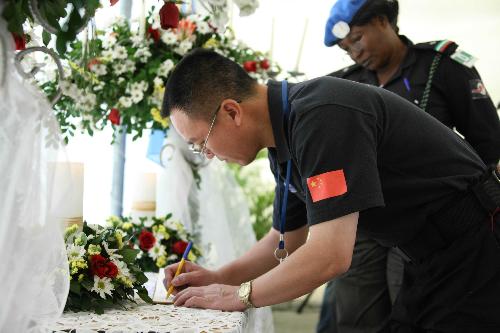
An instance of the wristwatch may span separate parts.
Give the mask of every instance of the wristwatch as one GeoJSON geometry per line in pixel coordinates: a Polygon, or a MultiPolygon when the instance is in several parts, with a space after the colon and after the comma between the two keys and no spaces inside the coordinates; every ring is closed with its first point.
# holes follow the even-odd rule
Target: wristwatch
{"type": "Polygon", "coordinates": [[[238,296],[241,302],[247,306],[247,308],[253,308],[255,307],[250,300],[250,298],[252,290],[252,281],[248,281],[241,284],[238,290],[238,296]]]}

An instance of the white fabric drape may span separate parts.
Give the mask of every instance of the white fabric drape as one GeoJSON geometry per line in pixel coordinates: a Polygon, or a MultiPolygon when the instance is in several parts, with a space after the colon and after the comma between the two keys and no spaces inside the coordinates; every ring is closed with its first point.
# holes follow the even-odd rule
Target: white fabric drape
{"type": "MultiPolygon", "coordinates": [[[[172,127],[169,131],[161,157],[164,167],[159,173],[157,187],[157,215],[164,215],[171,212],[174,218],[179,220],[191,231],[198,232],[200,241],[204,251],[205,259],[204,266],[215,268],[219,267],[237,258],[247,251],[256,241],[250,220],[249,208],[242,190],[236,182],[231,172],[224,163],[214,159],[209,163],[199,168],[201,179],[200,189],[197,189],[190,164],[197,162],[180,135],[172,127]]],[[[271,310],[270,308],[250,309],[248,324],[244,331],[268,333],[274,332],[271,310]]]]}
{"type": "Polygon", "coordinates": [[[0,332],[40,332],[45,330],[41,326],[44,320],[54,320],[60,316],[64,307],[69,287],[68,266],[61,228],[61,224],[56,221],[54,211],[58,203],[52,188],[55,162],[61,142],[58,124],[45,97],[34,87],[21,79],[14,66],[14,48],[11,35],[7,32],[4,21],[0,17],[0,38],[3,49],[0,53],[0,65],[5,70],[0,72],[4,79],[3,86],[0,78],[0,293],[1,297],[0,312],[0,332]]]}

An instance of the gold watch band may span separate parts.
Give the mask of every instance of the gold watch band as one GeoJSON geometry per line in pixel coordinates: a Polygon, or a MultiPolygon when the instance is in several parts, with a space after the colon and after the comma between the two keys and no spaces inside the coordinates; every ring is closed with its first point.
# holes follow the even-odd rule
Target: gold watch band
{"type": "Polygon", "coordinates": [[[253,308],[255,307],[250,300],[250,298],[252,290],[252,282],[254,281],[249,281],[241,284],[239,289],[238,290],[238,295],[241,302],[248,308],[253,308]]]}

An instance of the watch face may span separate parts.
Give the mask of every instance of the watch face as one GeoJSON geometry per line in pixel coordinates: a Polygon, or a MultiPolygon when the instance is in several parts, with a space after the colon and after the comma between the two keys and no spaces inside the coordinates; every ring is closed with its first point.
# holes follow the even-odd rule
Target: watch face
{"type": "Polygon", "coordinates": [[[250,288],[248,287],[250,287],[248,283],[245,283],[241,285],[238,293],[240,297],[245,297],[249,294],[250,288]]]}

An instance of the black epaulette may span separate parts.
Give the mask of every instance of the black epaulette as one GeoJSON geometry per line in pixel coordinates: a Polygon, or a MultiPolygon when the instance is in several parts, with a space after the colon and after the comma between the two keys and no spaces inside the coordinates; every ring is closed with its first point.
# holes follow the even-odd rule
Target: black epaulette
{"type": "Polygon", "coordinates": [[[353,65],[343,68],[337,71],[333,72],[327,75],[330,76],[340,78],[344,78],[359,70],[363,68],[361,65],[357,64],[353,64],[353,65]]]}
{"type": "Polygon", "coordinates": [[[415,43],[414,48],[419,49],[429,49],[447,56],[459,63],[470,68],[474,66],[474,64],[478,59],[466,52],[458,49],[458,44],[452,41],[448,40],[442,40],[440,41],[434,41],[416,44],[415,43]]]}

